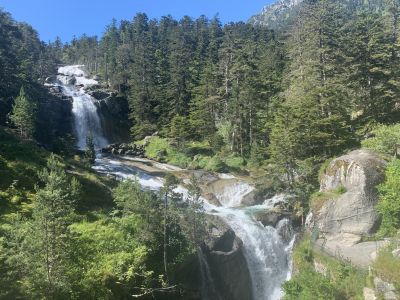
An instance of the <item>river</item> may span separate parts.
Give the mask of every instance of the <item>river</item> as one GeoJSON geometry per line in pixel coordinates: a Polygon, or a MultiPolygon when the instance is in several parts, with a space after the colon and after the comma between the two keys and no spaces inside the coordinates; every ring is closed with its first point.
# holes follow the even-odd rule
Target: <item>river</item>
{"type": "MultiPolygon", "coordinates": [[[[250,184],[229,174],[217,174],[219,188],[213,191],[221,206],[217,206],[210,203],[204,198],[204,208],[206,213],[220,216],[233,229],[235,233],[243,242],[244,254],[248,267],[252,284],[252,294],[255,300],[276,300],[282,297],[281,284],[291,277],[291,261],[290,256],[294,238],[289,241],[283,241],[276,228],[263,225],[255,219],[254,213],[258,211],[272,208],[277,201],[282,201],[279,196],[266,200],[262,205],[242,207],[242,199],[255,190],[250,184]]],[[[61,87],[64,95],[73,98],[73,104],[74,128],[77,141],[77,148],[84,150],[88,134],[93,136],[95,146],[98,150],[108,144],[107,138],[104,136],[97,108],[92,97],[85,92],[85,87],[98,83],[85,74],[83,66],[74,65],[59,68],[56,85],[61,87]]],[[[159,190],[163,185],[163,178],[137,167],[141,163],[151,163],[152,167],[164,172],[179,172],[186,171],[173,166],[139,159],[114,156],[109,157],[98,154],[94,167],[97,172],[113,176],[119,179],[136,178],[144,189],[159,190]]],[[[185,197],[188,191],[183,186],[178,186],[176,190],[185,197]]],[[[287,225],[288,220],[283,220],[277,227],[287,225]]],[[[208,275],[207,270],[201,275],[203,277],[208,275]]],[[[209,281],[209,278],[203,278],[203,281],[209,281]]],[[[202,287],[205,288],[206,282],[204,282],[202,287]]]]}

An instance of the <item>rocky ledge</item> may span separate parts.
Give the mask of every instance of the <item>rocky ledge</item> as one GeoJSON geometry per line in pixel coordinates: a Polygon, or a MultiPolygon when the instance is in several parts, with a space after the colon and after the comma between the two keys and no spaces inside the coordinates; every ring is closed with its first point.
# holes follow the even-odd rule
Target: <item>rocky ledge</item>
{"type": "Polygon", "coordinates": [[[127,155],[141,158],[145,158],[145,151],[143,146],[134,144],[122,143],[115,143],[109,145],[101,150],[103,152],[101,153],[110,154],[127,155]]]}

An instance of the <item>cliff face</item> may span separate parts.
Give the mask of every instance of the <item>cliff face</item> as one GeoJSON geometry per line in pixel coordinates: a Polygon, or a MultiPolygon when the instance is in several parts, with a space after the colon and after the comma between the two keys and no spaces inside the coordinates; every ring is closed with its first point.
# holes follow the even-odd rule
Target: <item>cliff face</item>
{"type": "Polygon", "coordinates": [[[376,186],[384,180],[384,171],[386,162],[370,151],[362,150],[357,150],[333,160],[329,165],[321,179],[320,184],[320,191],[324,193],[340,188],[346,191],[338,197],[326,200],[319,212],[314,212],[314,225],[323,233],[329,236],[350,236],[359,237],[373,233],[376,229],[379,222],[379,218],[375,208],[378,198],[376,186]]]}
{"type": "Polygon", "coordinates": [[[212,281],[203,293],[208,294],[209,299],[230,300],[253,300],[251,284],[251,278],[243,251],[243,242],[227,224],[223,220],[218,217],[209,216],[210,234],[203,248],[203,251],[207,265],[204,267],[208,273],[206,277],[211,277],[212,281]]]}
{"type": "Polygon", "coordinates": [[[63,137],[73,133],[72,126],[72,99],[67,97],[62,96],[61,91],[56,87],[49,87],[48,92],[43,94],[39,99],[39,104],[37,112],[37,128],[35,136],[37,140],[43,144],[50,146],[54,146],[53,144],[59,137],[63,137]]]}
{"type": "Polygon", "coordinates": [[[105,135],[111,143],[115,143],[126,142],[130,140],[129,132],[130,124],[128,117],[129,109],[127,101],[124,97],[118,96],[116,92],[110,91],[99,86],[95,85],[86,89],[87,93],[91,95],[96,101],[95,103],[98,108],[100,118],[103,130],[105,135]]]}

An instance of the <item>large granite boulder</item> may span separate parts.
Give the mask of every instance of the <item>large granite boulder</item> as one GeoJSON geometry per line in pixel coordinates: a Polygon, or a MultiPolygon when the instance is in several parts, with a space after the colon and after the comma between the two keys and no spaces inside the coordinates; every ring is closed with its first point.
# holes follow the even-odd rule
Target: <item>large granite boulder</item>
{"type": "Polygon", "coordinates": [[[220,218],[215,216],[208,216],[209,232],[209,236],[202,248],[207,263],[207,267],[209,272],[208,276],[213,277],[208,282],[213,284],[206,288],[208,295],[205,295],[206,298],[220,300],[251,300],[252,296],[251,279],[246,260],[243,251],[243,243],[241,239],[235,235],[234,231],[220,218]]]}
{"type": "Polygon", "coordinates": [[[384,180],[384,170],[386,165],[385,161],[371,151],[363,150],[357,150],[335,159],[330,163],[320,181],[320,192],[329,192],[339,188],[346,191],[340,195],[327,200],[319,211],[313,213],[314,219],[313,226],[315,226],[323,233],[328,236],[353,236],[356,240],[364,235],[368,235],[374,232],[379,224],[379,217],[375,209],[378,198],[376,186],[384,180]]]}

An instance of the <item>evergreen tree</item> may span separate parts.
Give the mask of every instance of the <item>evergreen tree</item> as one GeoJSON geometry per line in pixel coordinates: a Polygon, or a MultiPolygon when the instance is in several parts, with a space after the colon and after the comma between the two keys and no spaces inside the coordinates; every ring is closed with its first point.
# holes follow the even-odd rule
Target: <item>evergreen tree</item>
{"type": "Polygon", "coordinates": [[[35,117],[34,106],[33,104],[26,94],[24,87],[21,87],[19,95],[15,100],[10,117],[11,122],[17,127],[19,133],[22,138],[32,138],[35,128],[35,117]]]}
{"type": "Polygon", "coordinates": [[[93,136],[91,133],[87,136],[86,141],[85,159],[91,164],[94,164],[96,157],[95,145],[94,144],[93,136]]]}
{"type": "Polygon", "coordinates": [[[71,283],[70,254],[71,238],[68,226],[72,223],[74,215],[74,207],[80,192],[80,186],[75,179],[70,180],[66,174],[55,156],[51,155],[47,163],[47,168],[39,173],[42,184],[36,189],[36,201],[32,221],[16,227],[14,238],[10,242],[12,246],[8,260],[8,264],[14,264],[18,271],[16,276],[21,276],[20,280],[24,291],[28,294],[28,298],[39,298],[44,296],[48,299],[55,299],[66,298],[71,292],[71,283]]]}

